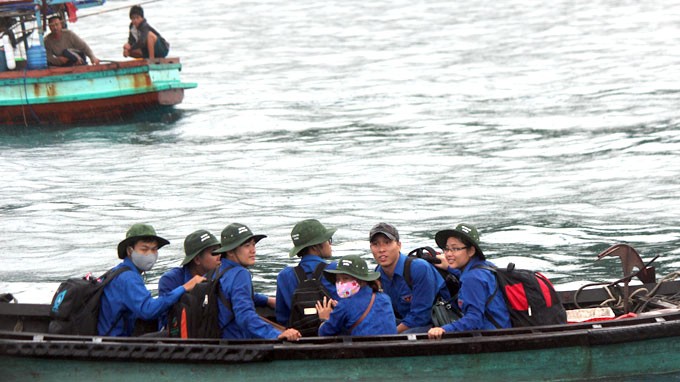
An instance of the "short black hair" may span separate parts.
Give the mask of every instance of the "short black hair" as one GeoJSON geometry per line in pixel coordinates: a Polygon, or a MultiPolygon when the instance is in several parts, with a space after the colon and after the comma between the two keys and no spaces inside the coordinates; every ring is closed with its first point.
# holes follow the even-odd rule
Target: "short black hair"
{"type": "Polygon", "coordinates": [[[130,10],[129,15],[131,19],[133,15],[138,15],[143,18],[144,18],[144,13],[143,8],[139,5],[135,5],[130,8],[130,10]]]}
{"type": "Polygon", "coordinates": [[[54,15],[48,18],[48,23],[54,20],[55,19],[59,19],[57,20],[63,21],[61,16],[59,15],[54,15]]]}

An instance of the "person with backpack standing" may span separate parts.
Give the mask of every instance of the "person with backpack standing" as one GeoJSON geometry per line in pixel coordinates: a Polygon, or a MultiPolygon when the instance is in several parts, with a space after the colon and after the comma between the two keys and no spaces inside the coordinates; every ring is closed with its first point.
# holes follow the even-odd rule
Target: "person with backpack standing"
{"type": "Polygon", "coordinates": [[[460,223],[455,228],[438,231],[435,235],[435,242],[444,251],[444,255],[448,265],[449,272],[460,275],[460,288],[458,298],[458,304],[464,316],[452,323],[439,327],[434,327],[428,331],[428,337],[432,339],[440,339],[445,332],[496,329],[496,325],[488,317],[492,317],[503,329],[511,327],[510,317],[502,293],[497,290],[497,281],[493,272],[482,267],[494,267],[492,263],[487,261],[479,245],[479,234],[476,226],[464,223],[460,223]]]}
{"type": "Polygon", "coordinates": [[[295,329],[280,330],[274,327],[257,314],[255,308],[252,277],[247,268],[255,264],[256,260],[256,244],[267,235],[254,235],[247,226],[237,223],[233,223],[224,228],[221,234],[221,247],[213,252],[221,254],[222,263],[218,271],[221,293],[218,317],[219,324],[222,329],[222,338],[235,339],[263,338],[268,339],[284,339],[290,341],[298,340],[301,336],[300,332],[295,329]]]}
{"type": "Polygon", "coordinates": [[[382,293],[378,280],[381,277],[379,273],[369,271],[366,261],[356,255],[349,255],[339,259],[337,270],[324,270],[325,278],[335,285],[340,298],[334,308],[330,298],[317,302],[316,308],[322,323],[318,331],[318,336],[349,335],[361,336],[397,334],[393,309],[389,297],[382,293]]]}
{"type": "Polygon", "coordinates": [[[326,260],[332,257],[332,236],[336,232],[336,228],[326,228],[322,223],[315,219],[307,219],[297,222],[291,232],[293,247],[288,253],[291,258],[297,256],[301,258],[297,266],[284,268],[277,276],[276,307],[276,319],[279,324],[289,327],[296,327],[312,335],[316,335],[320,323],[315,308],[316,302],[326,296],[333,300],[339,300],[334,285],[322,276],[325,269],[331,270],[336,269],[337,263],[327,263],[326,260]],[[302,293],[299,287],[305,286],[308,292],[302,293]]]}
{"type": "Polygon", "coordinates": [[[377,270],[381,276],[381,283],[384,291],[390,298],[398,321],[396,324],[398,333],[425,333],[432,327],[432,307],[438,295],[447,300],[451,298],[446,286],[444,280],[434,267],[422,259],[414,259],[410,265],[411,284],[405,277],[405,264],[408,256],[401,253],[401,244],[398,231],[393,225],[382,222],[372,227],[369,233],[370,249],[379,266],[377,270]]]}
{"type": "Polygon", "coordinates": [[[147,224],[138,223],[131,226],[126,234],[126,238],[119,243],[117,249],[118,257],[124,261],[111,270],[116,270],[122,267],[126,267],[135,272],[122,272],[105,286],[103,291],[97,329],[98,335],[113,336],[132,336],[134,332],[136,319],[153,320],[157,319],[169,309],[187,291],[192,290],[197,283],[205,280],[204,276],[196,275],[182,285],[178,286],[167,295],[154,298],[144,284],[141,273],[149,271],[155,263],[158,257],[158,250],[170,242],[157,235],[153,227],[147,224]]]}

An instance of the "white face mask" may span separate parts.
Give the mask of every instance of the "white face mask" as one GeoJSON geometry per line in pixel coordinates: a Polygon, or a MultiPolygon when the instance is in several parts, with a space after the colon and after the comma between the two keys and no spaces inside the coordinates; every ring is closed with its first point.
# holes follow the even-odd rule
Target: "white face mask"
{"type": "Polygon", "coordinates": [[[133,250],[130,256],[133,263],[138,269],[145,272],[150,270],[154,265],[158,258],[158,254],[156,253],[151,254],[147,255],[142,255],[138,253],[133,250]]]}

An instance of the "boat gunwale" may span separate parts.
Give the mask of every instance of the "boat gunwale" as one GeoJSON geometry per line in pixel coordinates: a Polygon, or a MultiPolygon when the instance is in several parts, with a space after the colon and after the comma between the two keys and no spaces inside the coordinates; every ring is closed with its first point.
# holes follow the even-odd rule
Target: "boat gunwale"
{"type": "Polygon", "coordinates": [[[422,356],[434,354],[470,354],[523,351],[570,347],[587,347],[664,338],[680,337],[680,313],[674,312],[651,317],[642,317],[587,323],[453,333],[445,334],[441,340],[429,340],[426,334],[355,337],[317,337],[302,339],[297,343],[266,340],[180,339],[145,337],[111,337],[56,335],[37,333],[0,331],[0,355],[80,359],[129,360],[132,354],[137,354],[140,361],[152,360],[156,361],[226,363],[255,362],[269,360],[376,358],[410,356],[422,356]]]}

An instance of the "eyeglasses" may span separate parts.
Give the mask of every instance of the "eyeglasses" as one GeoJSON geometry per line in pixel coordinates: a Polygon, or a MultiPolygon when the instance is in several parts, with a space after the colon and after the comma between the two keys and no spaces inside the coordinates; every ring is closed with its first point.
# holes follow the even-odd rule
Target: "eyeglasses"
{"type": "Polygon", "coordinates": [[[328,243],[332,245],[333,239],[331,238],[333,237],[329,238],[328,243]]]}
{"type": "Polygon", "coordinates": [[[453,247],[449,248],[449,247],[444,248],[444,253],[451,252],[456,252],[461,251],[468,248],[468,246],[463,246],[465,247],[457,247],[459,248],[453,247]]]}

